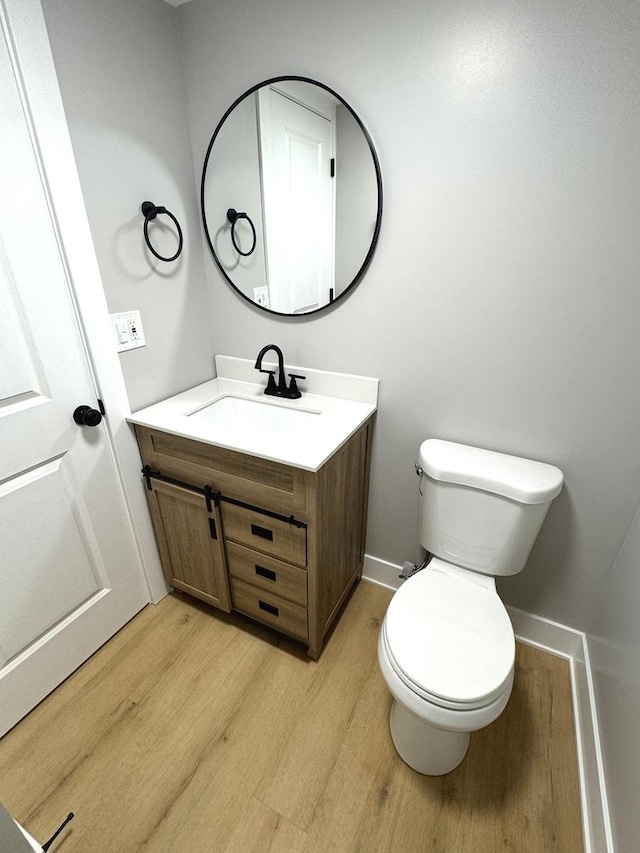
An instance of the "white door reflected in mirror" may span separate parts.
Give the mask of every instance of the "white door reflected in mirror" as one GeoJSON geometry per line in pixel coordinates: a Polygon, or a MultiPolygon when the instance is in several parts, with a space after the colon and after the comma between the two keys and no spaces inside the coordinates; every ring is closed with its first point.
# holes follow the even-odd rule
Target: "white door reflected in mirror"
{"type": "Polygon", "coordinates": [[[258,93],[259,140],[264,217],[267,280],[269,305],[273,311],[289,314],[308,313],[331,301],[334,285],[335,206],[335,170],[334,147],[337,99],[326,97],[320,108],[305,103],[286,91],[280,91],[274,87],[263,87],[258,93]]]}

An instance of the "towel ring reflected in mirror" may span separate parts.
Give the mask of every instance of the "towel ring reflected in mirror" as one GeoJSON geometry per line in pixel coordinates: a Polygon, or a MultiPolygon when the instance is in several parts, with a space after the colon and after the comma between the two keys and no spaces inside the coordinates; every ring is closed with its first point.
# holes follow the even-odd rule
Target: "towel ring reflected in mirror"
{"type": "Polygon", "coordinates": [[[233,246],[238,253],[244,257],[248,257],[255,251],[257,239],[255,227],[251,219],[246,212],[239,212],[233,208],[227,209],[227,219],[231,224],[231,239],[233,246]],[[239,246],[235,229],[238,221],[243,219],[247,221],[250,227],[252,235],[251,246],[248,251],[243,251],[239,246]]]}

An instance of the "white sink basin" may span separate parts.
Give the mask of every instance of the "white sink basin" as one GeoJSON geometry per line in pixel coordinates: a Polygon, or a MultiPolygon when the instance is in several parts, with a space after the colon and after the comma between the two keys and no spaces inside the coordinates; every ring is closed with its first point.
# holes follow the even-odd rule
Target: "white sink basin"
{"type": "Polygon", "coordinates": [[[316,426],[317,419],[322,414],[320,410],[312,409],[297,405],[264,398],[247,398],[229,394],[187,413],[186,416],[203,421],[210,425],[222,430],[232,430],[239,435],[255,435],[257,431],[268,435],[282,437],[285,433],[296,434],[316,426]]]}
{"type": "Polygon", "coordinates": [[[378,384],[376,379],[324,372],[292,365],[289,370],[306,376],[301,399],[290,400],[264,395],[264,381],[255,382],[254,360],[216,356],[216,367],[218,377],[137,412],[128,418],[131,423],[309,471],[317,471],[358,428],[376,411],[378,384]]]}

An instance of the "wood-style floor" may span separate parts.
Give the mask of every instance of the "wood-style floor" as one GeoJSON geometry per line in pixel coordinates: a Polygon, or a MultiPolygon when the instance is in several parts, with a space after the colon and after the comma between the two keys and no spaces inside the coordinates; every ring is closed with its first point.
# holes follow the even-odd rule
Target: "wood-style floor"
{"type": "Polygon", "coordinates": [[[146,609],[0,741],[0,800],[35,837],[44,841],[71,809],[77,816],[52,848],[58,853],[133,853],[137,851],[241,853],[374,853],[498,853],[577,853],[583,849],[568,663],[525,646],[519,646],[515,686],[508,708],[492,726],[473,735],[465,762],[448,776],[428,778],[415,773],[398,758],[388,733],[389,696],[377,665],[376,636],[390,596],[385,590],[360,582],[319,661],[313,663],[295,645],[239,617],[222,615],[190,599],[175,594],[146,609]]]}

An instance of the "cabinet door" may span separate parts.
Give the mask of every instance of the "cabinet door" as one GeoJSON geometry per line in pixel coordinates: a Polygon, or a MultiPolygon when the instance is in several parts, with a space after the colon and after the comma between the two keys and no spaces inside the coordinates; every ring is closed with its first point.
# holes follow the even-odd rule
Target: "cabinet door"
{"type": "Polygon", "coordinates": [[[193,595],[225,611],[230,612],[230,597],[220,519],[218,509],[214,506],[208,511],[205,497],[196,492],[154,479],[148,496],[155,529],[167,582],[176,588],[193,595]]]}

